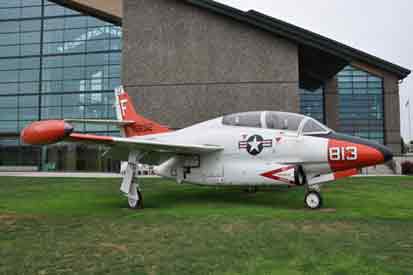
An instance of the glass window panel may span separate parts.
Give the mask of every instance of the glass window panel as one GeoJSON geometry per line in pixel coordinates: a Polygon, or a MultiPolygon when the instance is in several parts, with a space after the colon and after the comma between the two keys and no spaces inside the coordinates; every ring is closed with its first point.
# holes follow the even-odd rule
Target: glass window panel
{"type": "Polygon", "coordinates": [[[110,40],[110,45],[111,43],[110,48],[112,50],[121,50],[122,46],[122,40],[120,39],[114,39],[110,40]]]}
{"type": "Polygon", "coordinates": [[[108,23],[97,18],[93,17],[88,17],[88,22],[87,22],[89,27],[94,26],[103,26],[110,25],[110,23],[108,23]]]}
{"type": "Polygon", "coordinates": [[[86,77],[89,78],[97,78],[98,76],[102,77],[103,75],[104,66],[91,66],[86,68],[86,77]]]}
{"type": "Polygon", "coordinates": [[[86,106],[85,118],[92,119],[106,118],[108,117],[107,106],[108,105],[93,105],[89,106],[86,106]]]}
{"type": "Polygon", "coordinates": [[[19,56],[19,47],[13,46],[0,46],[0,57],[18,56],[19,56]]]}
{"type": "Polygon", "coordinates": [[[33,7],[23,7],[21,10],[21,17],[23,18],[27,18],[40,17],[41,15],[41,8],[40,6],[37,6],[33,7]]]}
{"type": "Polygon", "coordinates": [[[63,53],[64,49],[64,47],[63,43],[58,42],[56,43],[44,43],[43,46],[43,52],[45,55],[52,54],[59,54],[63,53]]]}
{"type": "Polygon", "coordinates": [[[38,107],[39,101],[39,96],[19,96],[19,107],[38,107]]]}
{"type": "Polygon", "coordinates": [[[105,86],[105,89],[113,90],[121,85],[121,83],[120,79],[109,79],[109,82],[107,87],[105,84],[104,88],[105,86]]]}
{"type": "MultiPolygon", "coordinates": [[[[7,22],[0,22],[0,33],[6,33],[15,32],[19,32],[19,22],[15,21],[11,21],[7,22]]],[[[0,3],[2,2],[1,0],[0,3]]]]}
{"type": "Polygon", "coordinates": [[[40,31],[41,29],[41,20],[24,20],[20,22],[20,25],[21,31],[40,31]]]}
{"type": "Polygon", "coordinates": [[[85,95],[83,94],[64,94],[63,97],[62,101],[65,106],[76,106],[83,105],[85,100],[85,95]]]}
{"type": "Polygon", "coordinates": [[[72,106],[70,107],[63,107],[62,109],[63,113],[63,117],[68,118],[83,118],[84,116],[84,106],[72,106]]]}
{"type": "Polygon", "coordinates": [[[20,61],[20,68],[23,69],[30,69],[39,68],[40,66],[40,58],[36,57],[34,58],[21,58],[20,61]]]}
{"type": "Polygon", "coordinates": [[[0,132],[6,133],[8,132],[12,133],[17,132],[18,127],[17,126],[17,121],[4,121],[0,123],[0,132]]]}
{"type": "Polygon", "coordinates": [[[66,53],[76,53],[83,52],[85,51],[85,47],[86,45],[85,41],[72,41],[70,42],[65,42],[63,45],[63,51],[66,53]]]}
{"type": "MultiPolygon", "coordinates": [[[[10,94],[14,94],[18,93],[18,83],[0,83],[0,95],[10,94]]],[[[2,100],[1,96],[0,98],[0,102],[2,100]]]]}
{"type": "Polygon", "coordinates": [[[61,56],[51,56],[49,57],[44,57],[43,60],[43,65],[45,68],[62,67],[63,65],[63,57],[61,56]]]}
{"type": "Polygon", "coordinates": [[[65,80],[63,84],[63,88],[64,92],[75,92],[82,91],[85,89],[81,89],[84,87],[84,82],[83,82],[80,80],[65,80]]]}
{"type": "Polygon", "coordinates": [[[11,8],[7,9],[0,9],[0,18],[4,20],[7,19],[11,19],[20,17],[20,8],[11,8]]]}
{"type": "Polygon", "coordinates": [[[85,60],[85,55],[81,54],[80,55],[76,55],[64,56],[64,66],[84,66],[85,60]]]}
{"type": "Polygon", "coordinates": [[[0,45],[10,45],[19,44],[19,33],[8,33],[6,34],[1,34],[0,37],[0,45]]]}
{"type": "MultiPolygon", "coordinates": [[[[43,107],[50,106],[61,106],[63,102],[62,100],[62,96],[60,95],[43,95],[42,98],[42,105],[43,107]]],[[[65,103],[66,105],[66,102],[65,103]]]]}
{"type": "Polygon", "coordinates": [[[85,74],[84,69],[84,67],[67,67],[65,68],[63,73],[64,79],[83,79],[85,74]]]}
{"type": "Polygon", "coordinates": [[[64,15],[64,7],[57,5],[54,5],[50,6],[46,6],[45,9],[45,16],[48,17],[64,15]]]}
{"type": "Polygon", "coordinates": [[[21,54],[22,56],[29,55],[39,55],[40,53],[40,44],[28,44],[26,45],[22,45],[21,48],[21,54]]]}
{"type": "Polygon", "coordinates": [[[44,42],[48,43],[51,42],[60,42],[64,41],[64,31],[62,30],[51,30],[53,31],[48,31],[44,32],[44,42]]]}
{"type": "Polygon", "coordinates": [[[61,81],[46,81],[42,82],[42,92],[45,93],[59,93],[63,92],[63,82],[61,81]]]}
{"type": "Polygon", "coordinates": [[[15,70],[19,68],[19,59],[4,59],[0,61],[1,63],[1,70],[15,70]]]}
{"type": "Polygon", "coordinates": [[[0,6],[1,8],[6,7],[16,7],[20,6],[20,1],[22,0],[8,0],[6,1],[0,1],[0,6]]]}
{"type": "Polygon", "coordinates": [[[44,69],[43,72],[42,76],[44,80],[61,80],[63,77],[63,69],[61,68],[47,68],[49,69],[44,69]]]}
{"type": "Polygon", "coordinates": [[[87,38],[87,31],[86,33],[85,29],[66,29],[64,32],[64,41],[85,41],[87,38]]]}
{"type": "Polygon", "coordinates": [[[71,9],[67,8],[65,10],[65,15],[81,15],[81,13],[71,9]]]}
{"type": "Polygon", "coordinates": [[[40,32],[28,32],[24,33],[21,33],[21,42],[19,42],[23,44],[40,43],[40,32]]]}
{"type": "Polygon", "coordinates": [[[0,83],[9,82],[14,82],[18,81],[18,71],[16,70],[12,71],[0,71],[0,83]]]}
{"type": "Polygon", "coordinates": [[[368,85],[369,88],[382,88],[382,82],[369,82],[368,85]]]}
{"type": "Polygon", "coordinates": [[[19,120],[37,120],[38,118],[38,108],[20,108],[19,111],[19,120]]]}
{"type": "Polygon", "coordinates": [[[87,26],[87,17],[83,16],[81,17],[66,17],[65,20],[66,28],[84,28],[84,30],[87,26]]]}
{"type": "Polygon", "coordinates": [[[17,97],[15,96],[8,96],[6,97],[0,97],[0,107],[13,108],[17,108],[17,97]]]}
{"type": "Polygon", "coordinates": [[[44,26],[45,30],[62,29],[64,29],[65,25],[65,19],[63,18],[55,18],[51,19],[48,19],[44,20],[44,26]]]}
{"type": "Polygon", "coordinates": [[[62,111],[60,107],[45,107],[47,108],[42,108],[41,113],[42,119],[60,119],[61,117],[61,111],[62,111]]]}
{"type": "Polygon", "coordinates": [[[121,53],[111,53],[109,59],[109,63],[112,64],[120,64],[121,62],[121,53]]]}
{"type": "Polygon", "coordinates": [[[20,81],[35,81],[39,80],[39,70],[24,70],[20,71],[20,81]]]}
{"type": "Polygon", "coordinates": [[[112,66],[114,65],[110,66],[110,72],[109,77],[121,78],[120,77],[121,67],[119,66],[112,66]]]}
{"type": "Polygon", "coordinates": [[[108,54],[101,53],[99,54],[88,54],[86,57],[86,64],[87,66],[94,65],[100,65],[107,64],[108,62],[108,58],[109,58],[108,54]]]}
{"type": "Polygon", "coordinates": [[[22,1],[25,6],[33,6],[40,5],[42,4],[42,0],[24,0],[22,1]]]}
{"type": "MultiPolygon", "coordinates": [[[[9,120],[16,120],[18,119],[17,112],[17,108],[13,109],[5,108],[0,108],[0,121],[9,120]]],[[[4,122],[0,122],[1,125],[4,122]]],[[[1,101],[1,97],[0,99],[1,101]]]]}
{"type": "Polygon", "coordinates": [[[38,93],[39,89],[39,82],[21,82],[20,84],[19,82],[20,92],[21,93],[38,93]]]}
{"type": "Polygon", "coordinates": [[[105,51],[109,50],[109,40],[92,40],[87,42],[87,51],[105,51]]]}
{"type": "Polygon", "coordinates": [[[112,28],[111,26],[109,30],[110,32],[110,36],[113,38],[122,38],[122,32],[121,27],[116,26],[112,26],[112,28]]]}

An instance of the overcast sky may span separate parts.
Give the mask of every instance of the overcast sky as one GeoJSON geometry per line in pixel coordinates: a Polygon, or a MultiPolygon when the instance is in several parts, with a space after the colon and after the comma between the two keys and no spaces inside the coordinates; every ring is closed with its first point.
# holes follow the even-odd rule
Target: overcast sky
{"type": "MultiPolygon", "coordinates": [[[[253,9],[323,35],[358,49],[369,53],[412,70],[413,66],[413,1],[409,0],[382,1],[372,0],[314,0],[310,1],[302,0],[219,0],[219,2],[245,10],[253,9]]],[[[413,121],[413,76],[409,76],[400,87],[402,136],[409,138],[408,112],[405,103],[410,97],[412,121],[413,121]]]]}

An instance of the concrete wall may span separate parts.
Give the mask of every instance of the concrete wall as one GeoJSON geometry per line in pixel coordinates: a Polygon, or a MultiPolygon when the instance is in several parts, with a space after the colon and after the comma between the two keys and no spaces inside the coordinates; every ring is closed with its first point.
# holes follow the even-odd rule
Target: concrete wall
{"type": "Polygon", "coordinates": [[[231,19],[192,6],[176,0],[125,0],[123,26],[124,37],[123,56],[123,84],[134,100],[139,112],[148,117],[175,128],[179,128],[227,113],[252,110],[280,110],[299,112],[298,79],[298,47],[290,42],[231,19]]]}
{"type": "Polygon", "coordinates": [[[325,109],[325,113],[326,125],[330,128],[337,131],[339,130],[339,115],[338,110],[339,110],[338,106],[339,102],[338,87],[337,79],[336,76],[325,83],[324,88],[324,92],[325,100],[324,98],[325,109]]]}

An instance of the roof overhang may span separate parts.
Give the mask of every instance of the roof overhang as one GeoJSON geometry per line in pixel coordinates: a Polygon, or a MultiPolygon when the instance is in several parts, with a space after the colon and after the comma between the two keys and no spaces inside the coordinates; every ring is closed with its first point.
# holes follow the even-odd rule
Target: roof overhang
{"type": "MultiPolygon", "coordinates": [[[[345,66],[352,63],[363,63],[377,68],[395,75],[401,80],[407,77],[412,72],[405,68],[343,44],[315,33],[266,15],[253,10],[246,12],[234,8],[211,0],[180,0],[186,3],[233,19],[256,27],[293,42],[298,45],[299,51],[300,73],[300,85],[305,88],[314,89],[335,75],[345,66]]],[[[50,0],[57,3],[114,23],[120,25],[122,21],[122,0],[50,0]]]]}
{"type": "Polygon", "coordinates": [[[123,0],[49,0],[55,3],[78,11],[101,19],[112,23],[118,25],[122,25],[123,9],[123,0]]]}

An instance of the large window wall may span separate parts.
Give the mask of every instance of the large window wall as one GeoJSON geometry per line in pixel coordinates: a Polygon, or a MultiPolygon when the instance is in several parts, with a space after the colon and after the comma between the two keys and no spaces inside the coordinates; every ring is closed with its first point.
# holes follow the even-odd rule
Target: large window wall
{"type": "MultiPolygon", "coordinates": [[[[339,125],[338,132],[376,141],[383,144],[385,143],[384,136],[384,117],[383,84],[383,79],[360,69],[351,66],[347,66],[337,75],[339,104],[338,105],[338,119],[339,125]]],[[[314,91],[300,90],[301,113],[314,118],[321,122],[325,122],[324,111],[324,106],[325,102],[323,88],[314,91]]]]}
{"type": "MultiPolygon", "coordinates": [[[[20,130],[33,121],[45,119],[78,118],[114,118],[113,99],[113,89],[120,85],[122,35],[121,28],[95,18],[87,16],[45,0],[9,0],[0,2],[0,165],[39,165],[39,158],[46,162],[49,154],[47,152],[40,156],[40,148],[21,146],[18,136],[20,130]]],[[[101,134],[119,134],[118,129],[105,126],[99,126],[76,124],[76,130],[101,134]]],[[[51,146],[48,150],[54,150],[51,146]]]]}
{"type": "Polygon", "coordinates": [[[376,141],[380,143],[384,144],[384,119],[383,82],[382,78],[378,77],[360,69],[350,66],[348,66],[338,74],[339,113],[339,121],[340,131],[344,133],[376,141]]]}

